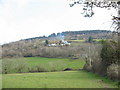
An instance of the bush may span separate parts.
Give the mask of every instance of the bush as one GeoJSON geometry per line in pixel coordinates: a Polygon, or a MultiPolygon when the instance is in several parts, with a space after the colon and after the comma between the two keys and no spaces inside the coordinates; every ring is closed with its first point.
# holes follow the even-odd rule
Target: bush
{"type": "Polygon", "coordinates": [[[16,58],[12,59],[3,59],[2,64],[2,72],[3,74],[16,73],[20,73],[35,72],[46,72],[53,71],[51,72],[56,71],[63,71],[64,70],[66,65],[64,61],[52,61],[48,63],[42,64],[44,63],[34,66],[29,66],[26,60],[22,58],[18,59],[20,58],[16,58]]]}
{"type": "Polygon", "coordinates": [[[118,71],[120,66],[119,66],[116,64],[110,64],[112,65],[108,66],[107,71],[107,76],[114,80],[118,80],[120,76],[118,75],[118,71]]]}
{"type": "Polygon", "coordinates": [[[117,42],[112,40],[108,41],[107,41],[103,43],[103,46],[101,52],[102,63],[103,61],[105,65],[108,66],[114,63],[115,64],[119,63],[118,62],[118,49],[117,42]]]}
{"type": "Polygon", "coordinates": [[[106,40],[105,42],[105,40],[101,42],[102,44],[102,49],[98,49],[99,47],[98,48],[96,47],[91,50],[89,50],[90,52],[86,58],[86,63],[84,67],[85,70],[88,71],[94,72],[99,74],[102,75],[110,77],[112,79],[117,80],[119,79],[120,81],[120,76],[118,76],[118,72],[120,72],[120,70],[118,68],[120,68],[120,67],[118,67],[118,65],[120,61],[120,47],[118,42],[113,40],[106,40]],[[97,52],[95,53],[91,54],[93,53],[91,52],[97,52]],[[97,53],[99,54],[96,54],[97,53]]]}
{"type": "Polygon", "coordinates": [[[34,66],[29,68],[29,72],[48,72],[49,71],[47,67],[43,65],[36,65],[38,66],[34,66]]]}
{"type": "Polygon", "coordinates": [[[55,71],[63,71],[66,65],[64,62],[65,61],[53,61],[55,62],[50,62],[49,61],[48,66],[50,70],[50,71],[54,72],[55,71]]]}
{"type": "Polygon", "coordinates": [[[28,66],[26,62],[25,61],[25,60],[20,59],[22,60],[18,59],[6,59],[2,60],[2,73],[5,74],[10,73],[14,73],[19,72],[20,73],[24,72],[28,72],[28,66]]]}

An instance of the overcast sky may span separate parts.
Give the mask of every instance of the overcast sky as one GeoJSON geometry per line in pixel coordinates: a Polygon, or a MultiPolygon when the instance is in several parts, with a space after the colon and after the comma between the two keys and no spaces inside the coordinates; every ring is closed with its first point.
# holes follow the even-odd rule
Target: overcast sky
{"type": "Polygon", "coordinates": [[[112,13],[115,13],[116,11],[104,9],[96,8],[94,8],[95,14],[92,18],[86,18],[82,16],[82,7],[79,5],[75,5],[73,8],[69,7],[69,4],[70,2],[66,0],[0,0],[0,43],[5,43],[22,39],[40,36],[47,35],[54,33],[65,31],[70,31],[89,30],[95,30],[99,29],[104,30],[109,30],[112,22],[111,18],[112,13]]]}

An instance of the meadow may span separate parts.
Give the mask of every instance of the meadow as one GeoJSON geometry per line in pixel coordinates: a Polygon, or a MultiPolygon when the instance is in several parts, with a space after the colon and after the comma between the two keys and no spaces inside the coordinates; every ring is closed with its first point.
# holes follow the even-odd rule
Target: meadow
{"type": "MultiPolygon", "coordinates": [[[[70,42],[78,43],[82,43],[86,41],[87,40],[83,39],[81,40],[67,40],[70,42]]],[[[92,39],[93,41],[98,42],[102,41],[103,40],[107,40],[105,39],[92,39]]]]}
{"type": "Polygon", "coordinates": [[[59,72],[51,72],[35,73],[25,73],[19,74],[21,73],[17,74],[7,74],[3,75],[3,88],[116,88],[117,86],[116,87],[116,82],[114,82],[104,77],[102,77],[98,75],[88,72],[82,71],[63,71],[59,72]]]}
{"type": "Polygon", "coordinates": [[[74,70],[78,69],[82,69],[85,63],[85,61],[83,60],[77,59],[73,59],[57,58],[53,58],[37,57],[29,57],[25,58],[19,58],[3,59],[2,65],[3,63],[2,67],[3,65],[2,69],[3,73],[18,73],[33,72],[45,72],[58,71],[62,71],[67,68],[70,68],[74,70]]]}
{"type": "Polygon", "coordinates": [[[51,64],[57,64],[57,68],[60,64],[65,64],[59,67],[65,66],[65,68],[67,68],[80,69],[78,68],[82,69],[83,65],[84,67],[85,61],[84,60],[76,59],[69,59],[65,58],[67,59],[63,58],[47,58],[43,57],[45,58],[41,57],[33,57],[29,58],[25,58],[30,66],[40,65],[51,64]]]}
{"type": "Polygon", "coordinates": [[[85,63],[85,61],[84,60],[76,59],[72,59],[56,58],[52,58],[34,57],[30,57],[26,58],[18,58],[4,59],[3,62],[5,65],[8,65],[8,73],[2,75],[2,87],[5,88],[116,88],[117,86],[117,82],[113,82],[113,81],[105,77],[102,77],[98,75],[94,74],[90,72],[86,72],[80,69],[84,68],[83,67],[85,63]],[[29,71],[25,71],[25,67],[28,68],[34,69],[34,73],[29,71]],[[67,68],[72,68],[72,70],[70,71],[65,71],[63,70],[67,68]],[[18,72],[19,69],[21,69],[21,72],[18,72]],[[37,70],[35,69],[41,69],[41,71],[37,70]],[[16,71],[14,70],[17,69],[16,71]]]}

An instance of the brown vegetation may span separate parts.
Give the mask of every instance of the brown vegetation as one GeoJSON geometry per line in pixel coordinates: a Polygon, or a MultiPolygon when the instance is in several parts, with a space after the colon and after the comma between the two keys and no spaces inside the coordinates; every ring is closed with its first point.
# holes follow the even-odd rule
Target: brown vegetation
{"type": "Polygon", "coordinates": [[[86,59],[86,63],[84,67],[84,71],[85,70],[97,73],[98,74],[105,76],[107,76],[114,80],[120,80],[120,77],[118,73],[119,73],[119,67],[120,69],[119,64],[120,60],[119,56],[120,50],[119,42],[117,41],[119,39],[114,40],[110,40],[104,41],[102,43],[101,51],[99,46],[99,49],[97,45],[97,48],[95,45],[94,47],[91,51],[90,49],[90,52],[97,51],[95,52],[99,54],[94,54],[94,58],[92,55],[92,53],[89,54],[91,55],[87,58],[86,59]]]}

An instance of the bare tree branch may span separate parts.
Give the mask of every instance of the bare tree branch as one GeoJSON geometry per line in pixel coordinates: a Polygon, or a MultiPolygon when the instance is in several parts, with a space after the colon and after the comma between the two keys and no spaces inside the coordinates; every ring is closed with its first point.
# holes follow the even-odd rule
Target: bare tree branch
{"type": "Polygon", "coordinates": [[[69,4],[71,8],[72,7],[77,4],[83,5],[83,13],[81,13],[85,16],[83,17],[92,17],[94,14],[93,7],[96,6],[94,7],[107,8],[112,8],[110,7],[117,9],[118,9],[118,17],[113,16],[113,24],[111,25],[116,25],[115,28],[115,29],[118,33],[118,30],[120,33],[120,9],[119,11],[120,7],[120,1],[118,0],[67,0],[72,2],[73,3],[69,4]]]}

